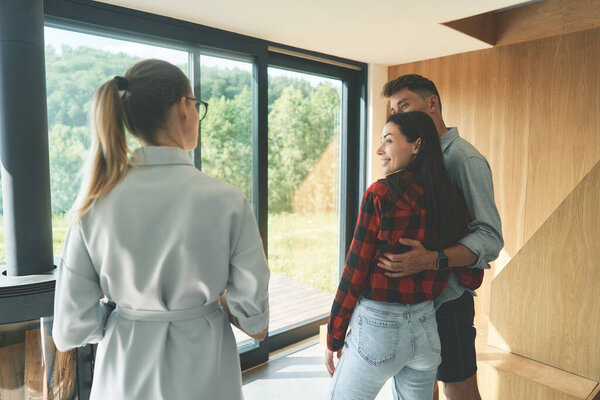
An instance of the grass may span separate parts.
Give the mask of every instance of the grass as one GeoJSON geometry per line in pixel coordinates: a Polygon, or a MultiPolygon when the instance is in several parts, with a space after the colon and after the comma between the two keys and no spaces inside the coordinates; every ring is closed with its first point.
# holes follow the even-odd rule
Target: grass
{"type": "Polygon", "coordinates": [[[68,217],[61,215],[53,215],[52,222],[53,249],[53,253],[55,257],[61,255],[68,230],[70,225],[68,217]]]}
{"type": "Polygon", "coordinates": [[[290,278],[316,288],[332,293],[336,290],[338,283],[338,222],[336,213],[320,214],[270,214],[268,226],[269,231],[268,260],[271,271],[282,274],[290,278]]]}
{"type": "MultiPolygon", "coordinates": [[[[55,257],[61,255],[69,225],[68,219],[63,215],[57,215],[52,216],[52,227],[53,249],[53,253],[55,257]]],[[[6,250],[5,246],[4,223],[3,215],[0,215],[0,262],[6,262],[6,250]]]]}
{"type": "MultiPolygon", "coordinates": [[[[273,272],[282,274],[290,278],[308,285],[331,293],[335,292],[338,282],[338,225],[337,214],[333,213],[324,214],[293,214],[269,214],[269,255],[268,259],[270,268],[273,272]]],[[[62,215],[54,215],[52,219],[53,252],[55,257],[61,255],[69,225],[68,219],[62,215]]],[[[6,261],[3,218],[0,218],[0,261],[6,261]]]]}

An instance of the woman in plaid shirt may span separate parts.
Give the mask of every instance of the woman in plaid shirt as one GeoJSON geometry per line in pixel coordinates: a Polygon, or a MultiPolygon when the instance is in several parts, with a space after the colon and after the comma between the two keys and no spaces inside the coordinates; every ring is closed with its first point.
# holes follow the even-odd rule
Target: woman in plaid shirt
{"type": "MultiPolygon", "coordinates": [[[[386,178],[373,183],[364,194],[354,236],[329,318],[325,366],[333,377],[329,395],[330,399],[374,399],[383,385],[389,378],[394,377],[395,399],[431,399],[438,365],[441,361],[440,348],[433,299],[445,289],[450,273],[443,261],[445,254],[440,253],[439,269],[426,271],[403,278],[389,278],[377,264],[377,257],[391,250],[401,254],[409,249],[397,243],[400,237],[421,241],[427,249],[443,249],[453,244],[466,233],[468,219],[466,207],[461,193],[450,182],[444,164],[437,131],[431,118],[423,112],[410,112],[391,115],[383,129],[381,146],[377,150],[386,178]],[[333,352],[341,359],[335,367],[333,360],[333,352]]],[[[461,281],[473,289],[481,285],[482,273],[469,268],[457,268],[461,281]]]]}

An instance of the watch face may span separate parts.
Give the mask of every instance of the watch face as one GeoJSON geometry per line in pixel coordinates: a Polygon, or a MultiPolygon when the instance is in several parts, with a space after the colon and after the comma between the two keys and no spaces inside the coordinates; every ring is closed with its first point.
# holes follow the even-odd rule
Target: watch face
{"type": "Polygon", "coordinates": [[[448,268],[448,261],[447,257],[441,258],[441,256],[438,260],[438,269],[443,270],[449,269],[448,268]]]}
{"type": "Polygon", "coordinates": [[[438,251],[438,257],[437,266],[438,270],[447,270],[448,268],[448,258],[446,254],[443,251],[439,250],[438,251]]]}

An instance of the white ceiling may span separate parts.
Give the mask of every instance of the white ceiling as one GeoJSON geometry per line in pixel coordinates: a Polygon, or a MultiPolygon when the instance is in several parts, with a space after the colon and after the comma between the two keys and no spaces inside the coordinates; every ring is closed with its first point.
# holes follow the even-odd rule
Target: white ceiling
{"type": "Polygon", "coordinates": [[[183,20],[305,49],[363,62],[387,65],[392,65],[491,47],[485,43],[440,24],[446,22],[526,2],[511,0],[308,0],[299,1],[281,0],[112,0],[102,0],[103,2],[183,20]]]}

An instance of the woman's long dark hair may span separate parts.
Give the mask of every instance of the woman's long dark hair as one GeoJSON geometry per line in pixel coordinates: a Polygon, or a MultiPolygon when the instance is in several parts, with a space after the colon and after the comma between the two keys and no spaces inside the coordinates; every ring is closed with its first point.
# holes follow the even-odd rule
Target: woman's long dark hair
{"type": "MultiPolygon", "coordinates": [[[[421,138],[421,143],[417,155],[407,169],[413,171],[415,182],[424,189],[423,206],[430,215],[427,228],[428,232],[424,245],[431,249],[442,249],[454,245],[466,233],[467,219],[467,211],[465,202],[461,193],[450,181],[444,162],[440,143],[436,127],[429,115],[423,112],[417,111],[412,112],[393,114],[388,118],[387,123],[394,123],[410,144],[421,138]]],[[[386,177],[386,181],[392,193],[398,192],[398,174],[391,174],[386,177]]]]}

